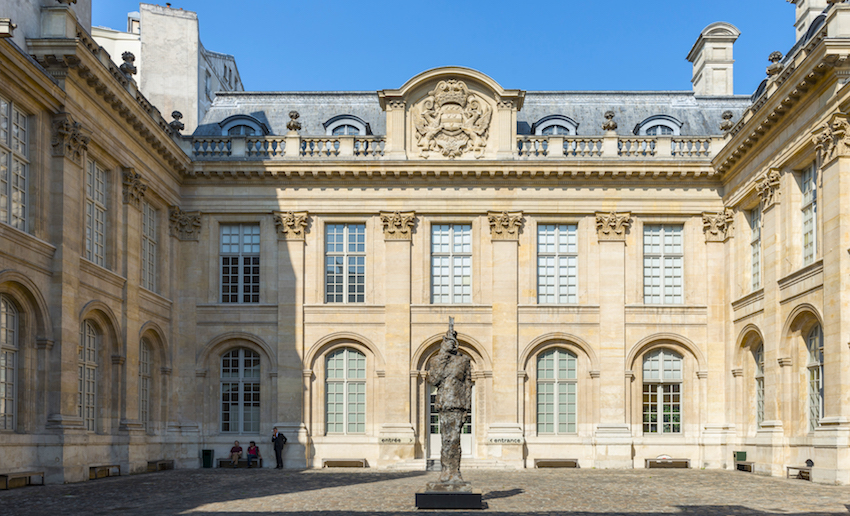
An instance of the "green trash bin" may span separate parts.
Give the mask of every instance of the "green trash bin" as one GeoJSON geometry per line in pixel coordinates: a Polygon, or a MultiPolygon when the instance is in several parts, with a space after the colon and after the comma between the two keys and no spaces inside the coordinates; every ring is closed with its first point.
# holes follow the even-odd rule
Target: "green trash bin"
{"type": "Polygon", "coordinates": [[[214,450],[205,449],[207,450],[202,450],[202,458],[203,468],[213,468],[214,458],[214,450]]]}

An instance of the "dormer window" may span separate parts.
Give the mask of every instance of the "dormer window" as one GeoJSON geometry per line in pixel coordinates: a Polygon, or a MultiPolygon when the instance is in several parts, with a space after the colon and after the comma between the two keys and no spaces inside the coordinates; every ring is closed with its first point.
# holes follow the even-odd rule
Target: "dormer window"
{"type": "Polygon", "coordinates": [[[270,132],[265,124],[264,124],[257,119],[249,115],[234,115],[218,123],[222,129],[222,135],[235,136],[245,136],[268,135],[270,132]]]}
{"type": "Polygon", "coordinates": [[[341,136],[344,135],[371,135],[372,133],[370,125],[362,119],[353,115],[338,115],[323,123],[327,135],[341,136]]]}
{"type": "Polygon", "coordinates": [[[542,118],[532,125],[532,134],[537,135],[564,136],[577,134],[578,123],[566,116],[560,115],[551,115],[542,118]]]}
{"type": "Polygon", "coordinates": [[[676,136],[680,135],[680,130],[683,124],[674,117],[667,115],[654,115],[644,120],[635,126],[634,131],[634,135],[645,136],[676,136]]]}

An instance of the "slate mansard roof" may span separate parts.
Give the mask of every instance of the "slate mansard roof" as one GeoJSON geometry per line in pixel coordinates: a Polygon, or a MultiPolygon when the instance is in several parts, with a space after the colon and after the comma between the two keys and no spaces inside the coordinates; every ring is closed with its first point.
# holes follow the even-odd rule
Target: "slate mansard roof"
{"type": "MultiPolygon", "coordinates": [[[[634,134],[635,126],[654,115],[666,115],[681,122],[681,135],[705,136],[722,134],[720,127],[723,111],[733,112],[733,120],[737,120],[752,102],[749,96],[700,97],[689,91],[613,92],[527,91],[523,105],[517,114],[517,134],[532,134],[532,124],[547,116],[560,115],[568,117],[578,124],[577,135],[601,135],[605,111],[613,110],[618,127],[617,133],[625,136],[634,134]]],[[[215,101],[194,134],[198,136],[222,135],[220,122],[234,115],[248,115],[262,122],[273,135],[285,135],[290,111],[299,111],[303,135],[325,135],[324,123],[338,115],[353,115],[369,123],[373,134],[386,135],[386,115],[381,108],[377,92],[217,92],[215,101]]]]}

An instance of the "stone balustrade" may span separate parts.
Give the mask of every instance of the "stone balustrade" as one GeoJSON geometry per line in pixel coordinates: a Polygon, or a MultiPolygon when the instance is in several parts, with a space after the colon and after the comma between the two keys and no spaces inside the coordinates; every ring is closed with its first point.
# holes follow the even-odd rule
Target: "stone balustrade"
{"type": "MultiPolygon", "coordinates": [[[[296,134],[281,136],[199,136],[185,138],[183,142],[184,149],[196,160],[229,159],[284,159],[288,158],[325,160],[334,159],[384,159],[387,141],[385,136],[301,136],[296,134]]],[[[615,156],[623,158],[712,158],[724,144],[723,137],[619,136],[583,137],[576,136],[518,135],[516,139],[516,158],[534,160],[538,159],[605,158],[615,156]]]]}

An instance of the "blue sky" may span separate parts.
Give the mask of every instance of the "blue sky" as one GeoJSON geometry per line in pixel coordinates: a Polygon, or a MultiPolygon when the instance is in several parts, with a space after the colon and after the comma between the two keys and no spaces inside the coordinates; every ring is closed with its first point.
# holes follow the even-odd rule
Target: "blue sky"
{"type": "MultiPolygon", "coordinates": [[[[751,94],[765,76],[768,55],[775,50],[786,52],[794,43],[794,6],[783,0],[661,0],[646,1],[606,0],[556,0],[547,2],[434,0],[427,2],[394,1],[174,0],[171,7],[198,12],[203,43],[207,49],[234,55],[247,91],[372,90],[400,87],[409,77],[430,68],[447,65],[469,66],[490,75],[504,87],[531,90],[691,90],[691,65],[685,58],[701,30],[712,22],[725,21],[736,26],[743,32],[734,47],[736,94],[751,94]]],[[[127,12],[138,10],[137,0],[93,0],[93,24],[125,30],[127,12]]]]}

